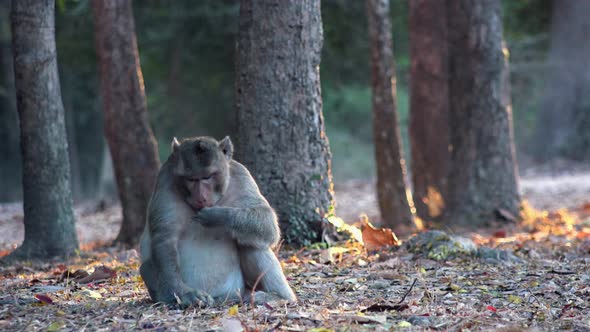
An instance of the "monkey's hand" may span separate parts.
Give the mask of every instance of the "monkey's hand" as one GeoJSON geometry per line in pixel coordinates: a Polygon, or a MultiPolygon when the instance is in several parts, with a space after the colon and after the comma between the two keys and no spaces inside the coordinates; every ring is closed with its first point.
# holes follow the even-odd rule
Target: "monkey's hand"
{"type": "Polygon", "coordinates": [[[197,222],[206,227],[220,227],[225,225],[228,221],[228,208],[218,207],[210,207],[208,208],[204,208],[199,211],[192,219],[197,222]]]}
{"type": "Polygon", "coordinates": [[[200,307],[204,307],[213,306],[214,302],[213,298],[205,292],[193,289],[185,285],[180,285],[174,289],[172,294],[175,299],[174,302],[180,306],[184,308],[193,305],[200,307]]]}

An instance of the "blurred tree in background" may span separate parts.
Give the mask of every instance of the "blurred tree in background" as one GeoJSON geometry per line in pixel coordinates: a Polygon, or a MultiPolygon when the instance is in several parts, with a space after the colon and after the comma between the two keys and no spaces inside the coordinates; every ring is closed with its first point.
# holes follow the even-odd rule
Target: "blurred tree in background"
{"type": "Polygon", "coordinates": [[[546,75],[544,93],[537,122],[535,138],[538,142],[537,155],[546,160],[558,156],[581,160],[590,160],[590,44],[586,41],[590,33],[590,1],[565,0],[553,1],[553,12],[550,35],[550,47],[548,55],[549,69],[546,75]]]}
{"type": "Polygon", "coordinates": [[[372,103],[375,159],[377,175],[376,188],[381,217],[383,224],[391,228],[397,233],[411,233],[414,229],[413,204],[407,179],[405,159],[402,151],[398,120],[396,100],[396,77],[392,45],[390,9],[389,0],[366,0],[366,8],[370,49],[369,56],[371,71],[372,103]]]}
{"type": "Polygon", "coordinates": [[[411,77],[410,88],[410,115],[409,132],[411,144],[411,165],[414,203],[417,215],[424,220],[435,220],[443,215],[447,194],[448,177],[450,169],[449,132],[449,58],[448,35],[447,2],[443,1],[421,0],[411,0],[409,4],[409,27],[411,64],[410,73],[411,77]]]}
{"type": "Polygon", "coordinates": [[[516,164],[512,128],[512,112],[509,93],[507,50],[503,48],[502,5],[500,0],[453,0],[448,2],[447,12],[448,16],[449,84],[450,167],[447,195],[447,206],[444,215],[445,224],[452,225],[476,226],[486,221],[495,219],[499,212],[513,216],[518,216],[520,205],[517,180],[516,164]]]}
{"type": "MultiPolygon", "coordinates": [[[[172,136],[211,135],[218,137],[236,132],[233,115],[234,96],[234,57],[239,5],[238,0],[212,0],[202,1],[180,0],[144,0],[133,2],[139,52],[145,81],[147,101],[152,127],[159,143],[161,159],[169,153],[169,142],[172,136]]],[[[374,176],[374,164],[370,115],[371,99],[369,76],[367,27],[363,1],[323,0],[321,6],[324,35],[321,69],[323,104],[327,132],[333,155],[332,165],[335,182],[353,178],[370,178],[374,176]]],[[[56,16],[58,60],[71,151],[75,199],[95,198],[100,184],[105,147],[99,100],[99,83],[89,0],[57,0],[56,16]]],[[[511,56],[511,84],[516,141],[521,157],[531,154],[537,143],[533,134],[538,125],[537,119],[543,100],[546,63],[552,7],[549,0],[503,0],[505,37],[511,56]]],[[[0,150],[3,160],[0,164],[0,187],[13,189],[0,193],[0,201],[20,200],[20,157],[18,151],[18,129],[10,56],[10,29],[6,19],[10,1],[0,1],[0,139],[0,150]]],[[[397,100],[400,128],[404,150],[408,152],[408,79],[409,69],[408,40],[408,1],[391,1],[392,33],[397,75],[397,100]]]]}
{"type": "Polygon", "coordinates": [[[115,241],[132,247],[138,243],[145,224],[148,203],[152,193],[160,165],[158,156],[157,147],[148,118],[144,88],[144,83],[139,58],[131,0],[92,0],[96,46],[99,62],[105,134],[109,147],[116,179],[118,196],[122,206],[123,220],[120,231],[115,241]]]}

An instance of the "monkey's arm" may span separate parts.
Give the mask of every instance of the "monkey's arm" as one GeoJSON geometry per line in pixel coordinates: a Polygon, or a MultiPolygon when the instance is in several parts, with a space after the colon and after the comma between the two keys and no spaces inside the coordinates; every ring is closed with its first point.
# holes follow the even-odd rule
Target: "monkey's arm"
{"type": "Polygon", "coordinates": [[[154,266],[158,270],[161,283],[160,287],[164,287],[174,285],[181,282],[179,268],[178,255],[176,243],[178,242],[178,235],[174,234],[174,230],[169,227],[165,227],[165,221],[161,220],[156,220],[150,223],[150,233],[152,234],[151,249],[151,256],[154,266]]]}
{"type": "Polygon", "coordinates": [[[157,275],[157,281],[156,290],[157,298],[153,300],[160,302],[173,303],[180,301],[180,306],[187,306],[195,303],[199,305],[212,305],[213,299],[203,291],[191,289],[182,279],[180,273],[179,256],[177,246],[179,239],[179,232],[170,221],[162,217],[167,215],[161,211],[155,214],[150,211],[149,222],[149,228],[151,236],[151,265],[157,275]]]}
{"type": "Polygon", "coordinates": [[[279,241],[280,233],[275,212],[269,206],[263,205],[245,208],[223,207],[218,207],[204,208],[192,218],[196,221],[207,227],[225,227],[240,245],[261,248],[267,248],[273,246],[279,241]]]}

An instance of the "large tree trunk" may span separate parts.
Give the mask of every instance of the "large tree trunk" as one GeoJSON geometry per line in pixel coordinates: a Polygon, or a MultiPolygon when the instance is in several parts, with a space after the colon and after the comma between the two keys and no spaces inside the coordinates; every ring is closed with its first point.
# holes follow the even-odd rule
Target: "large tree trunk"
{"type": "Polygon", "coordinates": [[[264,194],[278,213],[285,238],[289,243],[306,244],[319,239],[322,222],[332,207],[333,201],[329,143],[324,130],[319,72],[320,54],[323,40],[319,0],[285,0],[281,1],[261,0],[242,0],[240,10],[237,55],[237,73],[236,92],[238,133],[237,146],[237,159],[249,168],[264,194]]]}
{"type": "Polygon", "coordinates": [[[156,142],[149,125],[143,81],[139,60],[131,2],[130,0],[93,0],[92,4],[95,24],[95,34],[100,70],[105,133],[111,153],[116,177],[118,192],[123,211],[123,223],[116,241],[130,246],[137,244],[145,223],[147,205],[151,194],[159,166],[156,142]]]}
{"type": "Polygon", "coordinates": [[[502,45],[501,0],[448,0],[448,5],[450,77],[449,95],[450,105],[450,138],[452,154],[452,165],[450,174],[448,191],[449,195],[448,208],[445,218],[446,223],[477,226],[496,218],[498,212],[505,216],[509,213],[517,217],[519,209],[519,199],[513,138],[511,124],[511,108],[506,90],[507,77],[505,56],[502,45]]]}
{"type": "Polygon", "coordinates": [[[568,0],[553,1],[553,7],[551,31],[551,43],[548,58],[549,69],[545,86],[545,93],[536,134],[536,148],[537,156],[542,159],[548,159],[560,156],[565,156],[577,159],[590,159],[590,43],[584,42],[590,33],[590,1],[568,0]]]}
{"type": "Polygon", "coordinates": [[[13,253],[12,258],[43,258],[73,254],[78,247],[73,215],[67,140],[56,58],[55,33],[54,0],[19,0],[13,1],[12,16],[13,48],[17,105],[20,121],[23,170],[23,184],[25,239],[22,245],[13,253]]]}
{"type": "Polygon", "coordinates": [[[448,32],[446,10],[446,5],[445,1],[429,0],[411,0],[409,4],[409,23],[411,71],[410,78],[410,121],[409,130],[411,146],[412,160],[411,164],[413,185],[413,194],[417,215],[424,220],[437,220],[443,214],[447,199],[447,180],[450,166],[449,135],[449,95],[448,48],[447,44],[448,32]]]}
{"type": "Polygon", "coordinates": [[[401,139],[398,124],[396,105],[396,82],[392,44],[391,25],[389,18],[389,0],[366,0],[366,7],[368,22],[371,74],[373,118],[373,132],[377,171],[377,195],[383,224],[390,227],[399,232],[406,233],[414,227],[412,209],[413,205],[407,185],[405,163],[402,154],[401,139]]]}

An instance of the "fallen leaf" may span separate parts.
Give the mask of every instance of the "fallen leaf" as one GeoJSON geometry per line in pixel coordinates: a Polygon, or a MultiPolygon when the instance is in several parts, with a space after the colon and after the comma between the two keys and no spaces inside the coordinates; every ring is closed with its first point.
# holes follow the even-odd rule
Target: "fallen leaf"
{"type": "Polygon", "coordinates": [[[53,300],[48,296],[44,294],[35,294],[34,297],[41,302],[45,304],[53,304],[53,300]]]}
{"type": "Polygon", "coordinates": [[[62,322],[53,322],[48,326],[46,331],[51,332],[57,331],[61,330],[64,325],[62,322]]]}
{"type": "Polygon", "coordinates": [[[61,281],[72,280],[76,280],[84,278],[88,276],[89,274],[85,270],[79,269],[74,272],[68,271],[69,270],[64,271],[62,275],[59,280],[61,283],[61,281]]]}
{"type": "Polygon", "coordinates": [[[112,279],[116,278],[117,272],[105,266],[98,266],[100,267],[96,267],[94,272],[90,275],[75,281],[79,282],[77,283],[87,283],[94,282],[99,280],[103,280],[112,279]]]}
{"type": "Polygon", "coordinates": [[[521,297],[514,295],[509,295],[508,298],[509,302],[516,304],[519,304],[523,302],[523,299],[521,297]]]}
{"type": "Polygon", "coordinates": [[[349,314],[346,314],[342,315],[337,315],[336,317],[340,319],[344,319],[353,321],[359,323],[377,323],[382,324],[386,322],[387,318],[387,316],[383,315],[384,316],[379,315],[373,316],[359,315],[349,314]]]}
{"type": "Polygon", "coordinates": [[[412,327],[412,324],[410,322],[403,320],[398,323],[397,327],[404,328],[412,327]]]}
{"type": "Polygon", "coordinates": [[[498,238],[506,238],[507,234],[506,230],[499,230],[495,232],[494,231],[493,237],[498,238]]]}
{"type": "Polygon", "coordinates": [[[238,305],[234,305],[230,307],[228,311],[228,315],[231,316],[236,316],[238,313],[238,305]]]}
{"type": "Polygon", "coordinates": [[[375,250],[387,247],[394,246],[398,246],[399,242],[395,234],[391,229],[387,228],[377,228],[372,225],[369,221],[367,215],[363,216],[362,215],[361,224],[362,237],[364,245],[367,250],[375,250]]]}
{"type": "Polygon", "coordinates": [[[99,293],[95,291],[87,289],[84,289],[81,293],[86,296],[91,298],[98,299],[102,298],[102,295],[99,293]]]}

